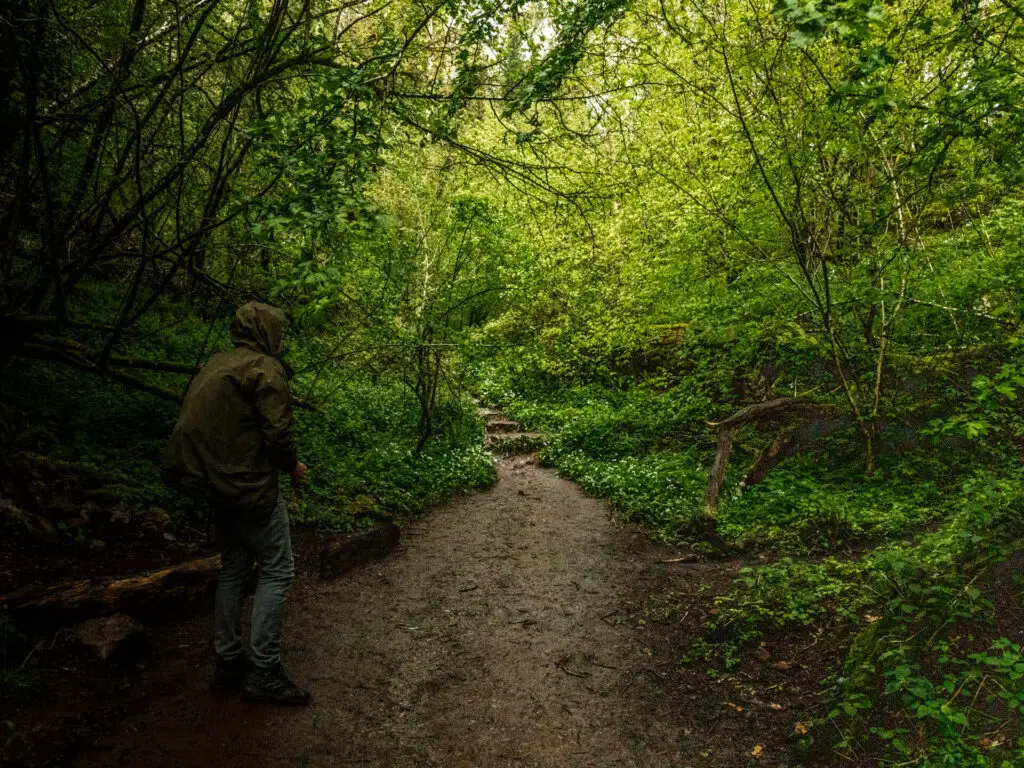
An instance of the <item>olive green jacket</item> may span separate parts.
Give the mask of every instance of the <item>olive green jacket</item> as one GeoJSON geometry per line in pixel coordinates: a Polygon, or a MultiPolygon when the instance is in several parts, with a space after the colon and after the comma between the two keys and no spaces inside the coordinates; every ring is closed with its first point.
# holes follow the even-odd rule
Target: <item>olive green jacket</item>
{"type": "Polygon", "coordinates": [[[249,302],[238,309],[231,325],[232,351],[213,355],[191,384],[162,462],[167,482],[194,495],[211,497],[226,508],[256,520],[270,514],[278,498],[278,472],[292,472],[298,464],[287,372],[279,357],[282,352],[286,320],[282,310],[257,302],[249,302]]]}

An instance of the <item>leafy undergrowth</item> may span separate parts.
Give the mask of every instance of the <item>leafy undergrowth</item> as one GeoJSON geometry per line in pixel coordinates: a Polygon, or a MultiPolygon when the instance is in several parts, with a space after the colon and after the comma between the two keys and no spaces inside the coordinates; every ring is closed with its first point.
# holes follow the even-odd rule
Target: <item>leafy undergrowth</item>
{"type": "MultiPolygon", "coordinates": [[[[338,391],[330,402],[315,412],[297,411],[297,436],[301,456],[311,469],[295,515],[297,520],[340,529],[350,528],[360,520],[385,512],[411,513],[459,491],[492,483],[495,476],[493,460],[480,444],[481,426],[468,401],[444,435],[429,442],[422,452],[416,453],[416,404],[411,395],[402,388],[357,381],[338,391]]],[[[160,479],[159,459],[177,414],[175,404],[155,401],[151,396],[43,364],[28,363],[6,378],[0,388],[3,401],[3,443],[6,456],[48,457],[48,463],[100,479],[87,495],[99,504],[123,506],[135,516],[145,516],[150,509],[165,509],[187,517],[194,505],[167,488],[160,479]]],[[[61,510],[45,510],[55,512],[58,524],[62,521],[61,510]]]]}
{"type": "MultiPolygon", "coordinates": [[[[1024,765],[1024,742],[1019,725],[1024,709],[1024,660],[1019,637],[1006,637],[1006,616],[1021,594],[1019,575],[1014,583],[1017,597],[1007,600],[1006,580],[991,577],[1017,549],[1024,526],[1024,474],[1012,457],[965,440],[946,440],[938,450],[932,436],[950,433],[950,421],[933,423],[910,447],[884,454],[877,472],[867,475],[860,469],[854,435],[838,434],[773,470],[762,484],[744,489],[739,469],[751,463],[767,439],[745,434],[738,440],[716,524],[717,532],[735,551],[754,549],[773,562],[742,568],[733,587],[717,598],[698,642],[680,652],[686,663],[702,660],[732,669],[759,643],[800,632],[849,647],[845,660],[822,681],[827,708],[806,714],[795,737],[794,753],[818,764],[1006,767],[1024,765]]],[[[702,501],[714,447],[706,421],[714,410],[695,382],[684,381],[666,390],[634,389],[613,391],[593,386],[522,394],[509,386],[484,386],[485,396],[526,426],[550,433],[542,458],[593,494],[610,500],[627,519],[644,524],[654,536],[705,551],[702,501]]]]}
{"type": "MultiPolygon", "coordinates": [[[[703,499],[714,451],[714,434],[707,424],[708,417],[726,415],[730,406],[713,405],[698,381],[683,379],[664,391],[640,387],[620,391],[594,386],[520,394],[514,388],[491,381],[482,387],[485,398],[502,406],[509,416],[529,428],[550,434],[541,458],[593,494],[611,501],[626,519],[644,524],[655,536],[671,542],[700,538],[707,530],[703,499]]],[[[902,537],[950,513],[950,499],[972,458],[968,447],[950,441],[940,452],[925,447],[914,452],[895,454],[877,472],[867,476],[858,465],[856,436],[848,432],[821,441],[820,445],[773,470],[762,483],[746,489],[741,486],[743,474],[769,440],[769,436],[745,433],[734,450],[715,527],[722,537],[739,545],[754,543],[792,554],[848,549],[852,545],[902,537]]]]}
{"type": "Polygon", "coordinates": [[[422,452],[416,453],[417,405],[409,393],[401,388],[355,384],[338,393],[320,412],[298,414],[298,439],[305,459],[311,468],[295,519],[334,529],[345,529],[383,513],[411,513],[468,489],[483,487],[496,481],[494,458],[484,449],[481,439],[482,425],[469,400],[464,403],[464,410],[453,417],[446,434],[429,442],[422,452]]]}
{"type": "Polygon", "coordinates": [[[956,499],[957,511],[932,531],[912,539],[886,544],[855,559],[828,558],[815,562],[783,559],[773,564],[743,569],[733,591],[717,600],[717,613],[707,627],[706,642],[691,650],[691,657],[721,655],[727,665],[735,664],[743,650],[762,637],[782,631],[827,626],[832,637],[854,636],[844,666],[829,680],[834,709],[810,723],[821,727],[802,738],[802,747],[810,748],[815,738],[840,731],[842,737],[832,745],[847,761],[897,760],[909,765],[1009,766],[1021,764],[1024,753],[1017,743],[1019,717],[1024,711],[1024,661],[1019,644],[998,635],[994,604],[998,587],[982,588],[983,577],[1017,548],[1024,507],[1024,476],[999,476],[981,471],[965,481],[956,499]]]}
{"type": "MultiPolygon", "coordinates": [[[[294,511],[295,519],[338,530],[346,530],[383,513],[411,513],[458,492],[494,482],[494,461],[481,445],[482,423],[468,397],[451,404],[439,415],[434,437],[417,452],[419,409],[412,391],[398,382],[367,376],[318,375],[318,361],[327,355],[323,340],[297,332],[290,340],[288,360],[297,373],[292,390],[319,403],[315,411],[296,409],[296,436],[302,459],[311,469],[294,511]]],[[[51,498],[54,494],[42,493],[42,512],[66,528],[75,506],[88,501],[115,508],[134,519],[169,513],[181,522],[198,524],[196,505],[165,487],[159,473],[160,457],[178,413],[176,404],[69,368],[27,360],[9,368],[0,384],[0,449],[8,459],[24,458],[48,470],[38,484],[52,484],[54,466],[84,478],[66,499],[51,498]],[[68,515],[52,506],[67,505],[68,515]]],[[[205,361],[212,353],[229,348],[227,313],[211,309],[212,321],[171,302],[157,304],[124,341],[117,352],[137,358],[192,364],[205,361]]],[[[92,283],[83,288],[90,296],[78,321],[99,324],[116,315],[118,296],[108,285],[92,283]]],[[[145,372],[148,383],[180,394],[186,391],[188,376],[176,373],[145,372]]],[[[103,336],[89,340],[87,330],[79,333],[96,347],[103,336]]],[[[88,532],[77,529],[75,536],[88,539],[88,532]]],[[[17,524],[10,515],[3,517],[8,524],[17,524]]]]}

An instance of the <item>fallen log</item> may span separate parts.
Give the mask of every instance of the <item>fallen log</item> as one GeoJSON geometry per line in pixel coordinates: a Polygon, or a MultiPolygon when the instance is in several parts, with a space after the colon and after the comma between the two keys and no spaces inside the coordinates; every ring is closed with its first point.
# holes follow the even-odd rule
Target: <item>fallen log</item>
{"type": "Polygon", "coordinates": [[[161,399],[181,404],[184,398],[180,393],[148,383],[136,377],[113,368],[103,371],[94,363],[85,357],[70,350],[34,343],[25,343],[19,350],[19,354],[24,357],[63,364],[85,372],[117,381],[129,388],[140,391],[161,399]]]}
{"type": "MultiPolygon", "coordinates": [[[[159,372],[176,373],[188,375],[196,375],[200,369],[199,365],[184,363],[160,361],[130,357],[111,353],[107,358],[108,367],[134,368],[159,372]]],[[[99,354],[86,345],[75,340],[66,338],[37,335],[29,340],[30,342],[65,350],[76,355],[86,362],[98,366],[97,361],[99,354]]]]}
{"type": "Polygon", "coordinates": [[[752,422],[774,420],[798,412],[811,410],[818,411],[824,407],[804,398],[797,398],[781,397],[747,406],[720,422],[713,422],[708,425],[721,429],[736,428],[742,425],[752,422]]]}
{"type": "Polygon", "coordinates": [[[660,562],[664,564],[691,563],[702,561],[702,557],[696,554],[691,553],[691,554],[661,560],[660,562]]]}
{"type": "MultiPolygon", "coordinates": [[[[704,502],[705,513],[711,518],[717,514],[721,489],[732,451],[735,432],[746,424],[775,422],[800,417],[803,422],[828,419],[839,425],[842,420],[836,409],[802,398],[781,397],[748,406],[720,422],[710,422],[709,426],[716,427],[718,432],[715,458],[709,475],[704,502]]],[[[774,441],[746,475],[753,483],[760,482],[771,468],[788,456],[795,454],[804,442],[799,426],[791,435],[774,441]]]]}
{"type": "Polygon", "coordinates": [[[42,587],[33,586],[0,596],[0,606],[16,618],[35,624],[53,625],[124,612],[136,615],[143,613],[164,614],[171,609],[184,606],[212,591],[220,570],[220,555],[216,555],[182,563],[154,572],[135,576],[80,580],[42,587]]]}

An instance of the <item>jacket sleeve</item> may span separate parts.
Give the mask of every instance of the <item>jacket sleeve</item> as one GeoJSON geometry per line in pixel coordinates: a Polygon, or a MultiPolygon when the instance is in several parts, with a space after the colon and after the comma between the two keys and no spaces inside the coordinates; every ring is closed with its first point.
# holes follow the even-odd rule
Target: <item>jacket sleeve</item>
{"type": "Polygon", "coordinates": [[[284,371],[278,363],[268,358],[263,364],[256,366],[254,391],[256,409],[259,416],[261,430],[273,464],[280,472],[292,472],[298,464],[297,449],[295,442],[290,390],[284,371]]]}

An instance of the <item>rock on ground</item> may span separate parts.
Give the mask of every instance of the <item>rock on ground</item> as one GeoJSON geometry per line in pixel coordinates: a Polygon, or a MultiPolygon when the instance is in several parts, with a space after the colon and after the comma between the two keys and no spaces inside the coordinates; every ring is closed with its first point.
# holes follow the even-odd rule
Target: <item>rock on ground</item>
{"type": "Polygon", "coordinates": [[[77,625],[75,632],[80,643],[94,659],[105,663],[123,663],[137,660],[145,653],[148,643],[145,631],[141,624],[125,614],[116,614],[112,616],[88,620],[77,625]]]}

